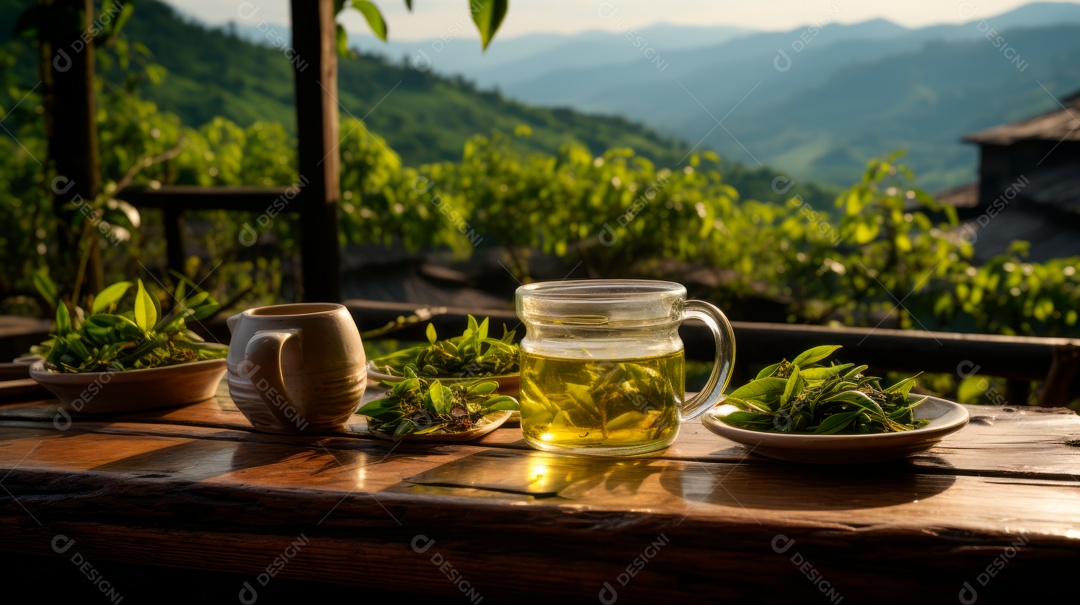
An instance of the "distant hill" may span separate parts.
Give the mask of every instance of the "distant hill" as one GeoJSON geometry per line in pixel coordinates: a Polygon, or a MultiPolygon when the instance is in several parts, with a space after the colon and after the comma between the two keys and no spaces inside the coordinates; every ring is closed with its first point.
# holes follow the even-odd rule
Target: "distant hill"
{"type": "MultiPolygon", "coordinates": [[[[1080,25],[1068,26],[1005,30],[1008,44],[1016,48],[1025,66],[1022,71],[984,39],[967,42],[928,42],[916,50],[849,65],[787,97],[765,104],[747,103],[731,126],[732,133],[766,162],[798,175],[810,175],[827,182],[844,182],[864,167],[866,159],[881,153],[883,147],[905,148],[923,186],[939,189],[974,179],[979,155],[975,146],[959,142],[960,136],[1002,123],[1021,119],[1059,107],[1054,97],[1063,98],[1080,89],[1080,25]]],[[[685,134],[710,126],[706,120],[687,120],[670,131],[685,134]]],[[[714,140],[715,146],[731,154],[737,151],[728,141],[714,140]]]]}
{"type": "Polygon", "coordinates": [[[574,34],[532,34],[509,38],[498,38],[498,46],[484,53],[475,39],[465,36],[410,42],[391,41],[384,43],[367,34],[350,35],[350,43],[371,53],[384,56],[393,61],[406,57],[418,61],[427,61],[436,72],[449,75],[463,74],[481,86],[496,86],[503,88],[517,82],[523,82],[552,73],[562,73],[571,70],[606,66],[626,60],[629,53],[636,50],[642,52],[647,48],[658,49],[661,62],[667,52],[718,44],[750,35],[756,32],[745,28],[714,26],[687,26],[667,24],[658,24],[647,27],[621,32],[590,31],[574,34]]]}
{"type": "MultiPolygon", "coordinates": [[[[630,146],[643,156],[675,166],[691,146],[619,117],[593,116],[567,109],[535,108],[493,92],[480,90],[460,77],[445,77],[388,63],[381,57],[369,56],[339,60],[339,95],[343,111],[365,120],[369,129],[382,135],[408,164],[459,158],[465,141],[475,134],[497,130],[509,133],[522,124],[532,127],[533,136],[522,140],[531,147],[551,152],[567,141],[578,140],[598,154],[611,147],[630,146]]],[[[168,73],[160,86],[145,85],[139,93],[165,110],[177,113],[187,125],[198,126],[220,115],[246,126],[257,120],[277,121],[295,133],[292,67],[282,52],[244,39],[227,30],[210,28],[180,16],[174,8],[154,0],[140,0],[124,31],[131,40],[144,44],[168,73]]],[[[10,36],[15,19],[31,1],[0,0],[0,42],[10,36]]],[[[36,80],[36,56],[18,66],[24,80],[36,80]]],[[[123,75],[115,70],[108,76],[119,83],[123,75]]],[[[279,31],[288,40],[288,30],[279,31]]]]}
{"type": "MultiPolygon", "coordinates": [[[[511,133],[520,125],[528,125],[534,134],[515,141],[527,149],[553,153],[565,142],[579,141],[597,155],[614,147],[630,147],[639,154],[669,168],[679,165],[693,145],[621,117],[588,114],[567,108],[543,108],[508,99],[495,90],[483,90],[460,76],[444,76],[392,63],[377,55],[339,59],[339,95],[343,113],[364,119],[369,129],[384,137],[407,165],[459,159],[467,138],[496,131],[511,133]]],[[[295,132],[292,66],[281,51],[268,46],[264,32],[259,44],[240,25],[213,29],[183,16],[173,8],[155,0],[140,0],[124,31],[131,41],[144,44],[168,71],[162,85],[143,85],[138,94],[157,103],[161,109],[178,114],[186,125],[199,126],[220,115],[244,126],[258,120],[280,122],[291,133],[295,132]]],[[[725,179],[746,197],[767,200],[780,198],[769,185],[777,173],[767,168],[730,165],[725,170],[725,179]]],[[[535,36],[532,40],[510,39],[505,52],[498,38],[486,56],[512,62],[524,53],[536,52],[558,36],[535,36]]],[[[16,19],[30,0],[0,0],[0,45],[9,37],[16,19]]],[[[14,63],[14,77],[29,89],[38,79],[36,56],[23,44],[21,59],[14,63]]],[[[824,206],[831,198],[832,188],[823,189],[810,182],[802,182],[791,193],[800,193],[809,201],[824,206]]],[[[106,77],[116,85],[123,81],[124,74],[115,68],[106,77]]],[[[284,27],[271,25],[283,39],[290,36],[284,27]]],[[[13,50],[11,42],[0,51],[13,50]]]]}
{"type": "MultiPolygon", "coordinates": [[[[455,71],[470,79],[498,86],[506,95],[534,104],[625,116],[671,136],[701,143],[734,161],[755,165],[758,161],[796,177],[845,184],[858,178],[868,159],[898,148],[907,150],[923,186],[933,189],[959,184],[974,178],[977,150],[959,141],[968,132],[1047,110],[1057,105],[1040,83],[1060,98],[1080,88],[1080,4],[1041,2],[994,16],[973,4],[969,23],[911,29],[880,19],[850,25],[821,23],[778,33],[737,30],[669,25],[637,32],[666,65],[661,70],[620,33],[588,32],[572,36],[535,36],[515,48],[514,59],[490,64],[460,62],[449,55],[469,41],[453,42],[434,61],[434,71],[455,71]],[[986,38],[992,27],[1002,38],[986,38]]],[[[413,51],[430,43],[411,44],[413,51]]]]}

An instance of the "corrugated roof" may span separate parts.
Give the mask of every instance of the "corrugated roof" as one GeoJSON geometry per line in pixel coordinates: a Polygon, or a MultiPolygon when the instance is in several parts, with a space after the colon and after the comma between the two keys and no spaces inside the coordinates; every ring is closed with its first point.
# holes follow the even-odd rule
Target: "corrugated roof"
{"type": "Polygon", "coordinates": [[[1065,108],[1051,111],[1047,113],[1014,123],[1001,125],[965,136],[962,140],[982,144],[1007,145],[1019,140],[1080,141],[1080,91],[1061,101],[1065,108]]]}

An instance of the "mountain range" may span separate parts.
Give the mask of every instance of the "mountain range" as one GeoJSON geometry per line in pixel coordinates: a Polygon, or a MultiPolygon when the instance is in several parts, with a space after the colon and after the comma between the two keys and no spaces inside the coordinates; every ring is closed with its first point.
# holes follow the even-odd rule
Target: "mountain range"
{"type": "MultiPolygon", "coordinates": [[[[613,147],[631,147],[650,159],[674,166],[686,154],[686,144],[619,117],[586,115],[573,110],[533,107],[476,86],[460,77],[445,77],[394,64],[375,56],[359,55],[339,59],[339,98],[342,116],[364,118],[369,129],[383,136],[408,165],[459,158],[467,138],[496,131],[512,134],[521,125],[530,126],[533,136],[516,139],[523,147],[552,153],[569,140],[582,142],[597,154],[613,147]]],[[[295,133],[293,68],[286,54],[263,39],[261,44],[246,40],[227,28],[212,28],[182,15],[172,7],[156,0],[140,0],[123,31],[126,39],[148,49],[149,61],[164,68],[161,84],[138,83],[137,94],[178,115],[185,125],[197,127],[221,116],[245,126],[259,120],[281,123],[289,133],[295,133]]],[[[14,57],[8,76],[29,91],[39,79],[36,55],[26,40],[11,37],[18,16],[34,2],[27,0],[0,0],[0,53],[14,57]]],[[[113,60],[109,68],[98,67],[113,86],[129,86],[127,76],[113,60]]],[[[274,34],[288,41],[288,29],[276,26],[274,34]]],[[[145,62],[137,52],[131,66],[145,62]]]]}
{"type": "MultiPolygon", "coordinates": [[[[977,149],[959,141],[964,134],[1056,108],[1058,100],[1080,88],[1080,4],[1033,3],[1000,15],[974,14],[967,24],[906,28],[882,19],[853,24],[820,22],[788,31],[759,31],[732,27],[659,24],[637,29],[497,38],[485,53],[474,38],[450,30],[444,37],[416,42],[381,42],[368,35],[349,36],[356,55],[339,61],[339,93],[343,113],[361,117],[411,164],[456,159],[469,136],[496,130],[509,133],[525,123],[534,133],[517,143],[524,148],[552,152],[570,139],[585,143],[595,153],[625,145],[662,164],[676,166],[691,148],[716,150],[724,157],[730,183],[759,199],[776,197],[768,186],[776,170],[810,189],[815,181],[831,189],[858,180],[868,159],[903,148],[923,188],[934,190],[971,181],[976,173],[977,149]]],[[[267,27],[287,41],[288,26],[246,22],[211,28],[156,0],[141,0],[124,33],[146,46],[168,73],[161,86],[143,86],[138,92],[195,127],[221,115],[244,125],[257,120],[277,121],[294,131],[292,79],[288,57],[268,42],[267,27]]],[[[13,22],[30,0],[0,0],[0,44],[9,35],[13,22]]],[[[36,78],[35,61],[29,53],[12,67],[29,86],[36,78]]]]}
{"type": "Polygon", "coordinates": [[[967,8],[971,20],[962,24],[907,28],[881,19],[852,24],[822,22],[779,33],[734,28],[658,25],[625,32],[594,31],[571,35],[538,34],[497,40],[483,56],[472,39],[454,38],[384,44],[365,34],[351,37],[351,43],[368,51],[431,66],[435,72],[459,75],[526,103],[625,116],[670,136],[694,142],[750,166],[764,164],[796,177],[846,185],[859,177],[867,159],[902,148],[925,188],[940,188],[970,181],[976,173],[977,150],[959,141],[967,133],[1053,109],[1057,101],[1080,89],[1080,4],[1032,3],[1000,15],[981,14],[975,4],[967,8]]]}
{"type": "MultiPolygon", "coordinates": [[[[510,99],[497,91],[481,88],[461,76],[447,76],[368,53],[363,45],[356,54],[338,59],[341,116],[363,118],[369,130],[382,136],[406,165],[459,160],[466,141],[477,134],[514,133],[522,124],[530,128],[532,135],[512,139],[519,150],[555,154],[564,143],[578,141],[598,155],[612,148],[627,147],[662,166],[677,168],[687,157],[691,144],[621,117],[589,114],[568,108],[545,108],[510,99]]],[[[241,25],[210,27],[157,0],[140,0],[122,32],[130,42],[145,46],[152,62],[165,68],[161,84],[137,83],[137,94],[156,103],[161,110],[177,114],[186,126],[198,127],[220,116],[246,126],[258,121],[280,122],[288,132],[295,133],[292,66],[288,57],[271,43],[275,39],[289,40],[288,28],[280,25],[241,25]]],[[[0,82],[11,80],[27,91],[39,80],[36,54],[25,40],[10,38],[18,16],[31,4],[31,0],[0,0],[0,54],[12,55],[11,69],[0,82]]],[[[771,184],[777,173],[767,168],[726,164],[723,178],[745,196],[764,200],[779,199],[771,184]]],[[[823,205],[831,198],[834,191],[806,181],[791,191],[823,205]]],[[[129,77],[114,62],[103,74],[112,87],[128,87],[129,77]]],[[[523,51],[540,49],[541,36],[523,51]]]]}

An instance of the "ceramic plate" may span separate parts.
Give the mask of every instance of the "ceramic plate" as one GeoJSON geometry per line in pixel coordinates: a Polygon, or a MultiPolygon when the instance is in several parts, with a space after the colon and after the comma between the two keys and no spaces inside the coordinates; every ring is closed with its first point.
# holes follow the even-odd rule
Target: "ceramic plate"
{"type": "Polygon", "coordinates": [[[849,464],[875,462],[900,458],[930,448],[945,436],[961,429],[968,423],[969,412],[960,404],[934,397],[928,397],[926,401],[914,409],[915,419],[926,419],[931,422],[921,428],[907,432],[858,435],[813,435],[768,433],[737,428],[726,424],[721,417],[734,409],[724,410],[722,401],[702,417],[702,424],[711,432],[751,448],[753,453],[786,461],[829,464],[849,464]]]}
{"type": "Polygon", "coordinates": [[[111,413],[179,406],[206,400],[214,396],[220,381],[227,371],[225,358],[184,363],[156,368],[111,372],[59,373],[46,370],[43,359],[33,363],[29,370],[31,377],[59,398],[65,410],[86,413],[111,413]]]}
{"type": "MultiPolygon", "coordinates": [[[[407,435],[399,440],[403,441],[412,441],[435,442],[443,443],[472,441],[493,432],[509,419],[513,412],[508,410],[489,414],[483,417],[475,427],[466,431],[437,433],[422,435],[407,435]]],[[[394,440],[393,435],[369,429],[370,434],[388,440],[394,440]]]]}

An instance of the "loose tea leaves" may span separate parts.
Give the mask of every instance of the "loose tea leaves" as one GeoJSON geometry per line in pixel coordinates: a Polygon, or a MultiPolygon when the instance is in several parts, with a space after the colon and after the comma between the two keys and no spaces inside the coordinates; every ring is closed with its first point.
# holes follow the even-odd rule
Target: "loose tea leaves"
{"type": "Polygon", "coordinates": [[[522,434],[535,441],[555,445],[570,443],[576,446],[629,446],[673,438],[678,428],[678,408],[682,403],[684,392],[684,359],[682,350],[671,354],[623,360],[563,359],[524,353],[522,361],[521,399],[522,434]]]}
{"type": "Polygon", "coordinates": [[[918,375],[902,380],[887,388],[882,388],[878,377],[864,375],[867,365],[856,366],[850,363],[825,366],[819,364],[841,347],[837,345],[825,345],[805,351],[790,362],[785,359],[762,370],[755,379],[732,392],[723,402],[740,409],[722,418],[727,424],[744,429],[777,433],[821,434],[861,434],[909,431],[924,426],[929,421],[913,419],[913,409],[924,401],[926,397],[913,401],[909,397],[918,375]]]}
{"type": "Polygon", "coordinates": [[[188,295],[183,281],[174,294],[176,304],[170,312],[163,314],[158,299],[146,290],[139,279],[136,284],[126,281],[110,285],[95,296],[88,315],[80,306],[72,314],[63,302],[57,301],[55,328],[51,339],[31,348],[31,353],[45,358],[47,368],[56,372],[69,373],[130,370],[152,368],[194,361],[222,358],[227,355],[228,347],[206,344],[201,337],[188,329],[188,322],[203,319],[215,313],[221,306],[205,292],[195,289],[188,295]],[[118,306],[133,285],[137,285],[135,299],[129,310],[119,311],[118,306]]]}
{"type": "Polygon", "coordinates": [[[495,393],[499,383],[480,380],[443,386],[438,379],[430,379],[419,376],[414,366],[409,365],[404,368],[405,378],[398,382],[383,381],[382,385],[390,389],[387,397],[370,402],[359,409],[356,413],[370,417],[369,426],[372,430],[392,435],[396,441],[407,435],[420,435],[459,432],[475,428],[484,416],[499,411],[518,409],[518,401],[512,397],[495,393]]]}
{"type": "Polygon", "coordinates": [[[504,325],[502,339],[488,338],[489,317],[479,323],[470,314],[467,327],[462,335],[439,341],[433,324],[427,326],[426,334],[429,344],[409,348],[372,360],[373,365],[381,372],[393,376],[403,376],[405,367],[411,364],[418,377],[437,378],[480,377],[501,376],[519,372],[519,346],[513,343],[516,331],[507,332],[504,325]]]}

